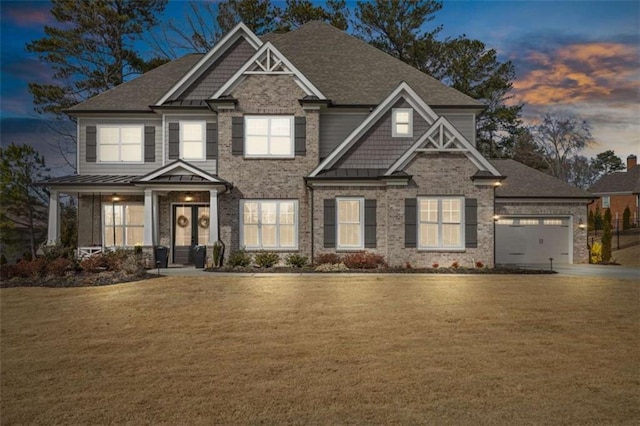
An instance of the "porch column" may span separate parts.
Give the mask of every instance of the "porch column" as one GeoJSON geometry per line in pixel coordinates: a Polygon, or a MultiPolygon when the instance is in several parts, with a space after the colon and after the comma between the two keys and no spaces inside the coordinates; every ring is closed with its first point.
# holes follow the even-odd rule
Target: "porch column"
{"type": "Polygon", "coordinates": [[[153,224],[153,244],[155,245],[159,244],[160,239],[159,232],[159,197],[157,192],[152,192],[152,202],[153,224]]]}
{"type": "Polygon", "coordinates": [[[59,240],[59,226],[60,218],[59,199],[59,195],[57,190],[50,190],[49,204],[48,227],[48,232],[47,245],[55,245],[59,240]]]}
{"type": "Polygon", "coordinates": [[[153,246],[153,230],[154,226],[153,209],[153,190],[149,189],[145,189],[144,194],[144,219],[143,242],[143,246],[153,246]]]}
{"type": "Polygon", "coordinates": [[[210,220],[209,245],[212,245],[219,240],[218,229],[218,193],[217,189],[211,189],[210,192],[210,203],[209,207],[210,213],[210,220]]]}

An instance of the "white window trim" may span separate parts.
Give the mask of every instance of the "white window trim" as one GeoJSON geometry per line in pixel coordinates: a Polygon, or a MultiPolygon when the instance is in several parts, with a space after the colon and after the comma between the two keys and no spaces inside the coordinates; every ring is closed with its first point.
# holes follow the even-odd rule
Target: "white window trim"
{"type": "MultiPolygon", "coordinates": [[[[105,244],[106,240],[106,226],[111,226],[106,224],[106,216],[104,213],[105,207],[122,206],[144,206],[144,203],[140,202],[133,202],[122,201],[118,202],[103,202],[101,212],[101,220],[102,224],[101,228],[102,232],[102,247],[115,248],[121,247],[126,248],[131,248],[135,246],[136,242],[130,245],[126,245],[121,246],[113,245],[108,246],[105,244]]],[[[123,233],[123,242],[126,242],[126,234],[125,229],[128,227],[134,227],[144,229],[144,224],[140,225],[134,225],[128,226],[124,221],[122,225],[116,225],[116,231],[119,227],[123,233]]],[[[126,219],[126,215],[123,215],[123,221],[126,219]]],[[[144,242],[140,241],[141,245],[144,242]]]]}
{"type": "Polygon", "coordinates": [[[364,205],[365,199],[362,197],[337,197],[336,200],[335,222],[336,226],[336,235],[335,239],[336,243],[336,250],[360,250],[364,249],[364,231],[365,233],[364,224],[364,205]],[[340,231],[339,210],[339,206],[341,201],[359,201],[359,208],[360,240],[358,245],[340,245],[340,231]]]}
{"type": "Polygon", "coordinates": [[[298,200],[292,199],[242,199],[240,202],[239,221],[240,235],[240,246],[249,251],[297,251],[299,247],[298,234],[298,227],[299,223],[298,219],[299,211],[299,205],[298,200]],[[276,218],[276,224],[277,230],[276,234],[277,246],[273,247],[264,247],[262,244],[262,234],[261,229],[262,225],[261,216],[261,204],[264,202],[273,202],[277,203],[276,218]],[[280,202],[293,202],[294,206],[294,246],[288,247],[280,247],[280,202]],[[258,203],[258,234],[259,246],[244,246],[244,203],[258,203]]]}
{"type": "Polygon", "coordinates": [[[179,145],[179,158],[188,161],[206,161],[206,121],[198,120],[180,120],[179,123],[180,128],[179,145]],[[184,139],[183,134],[184,128],[184,124],[200,124],[202,132],[201,135],[202,145],[201,156],[198,158],[186,158],[184,155],[183,143],[184,139]]]}
{"type": "Polygon", "coordinates": [[[426,196],[417,198],[416,215],[417,220],[416,233],[417,248],[420,250],[439,251],[464,251],[466,247],[465,234],[465,198],[462,196],[426,196]],[[454,246],[443,246],[443,234],[442,229],[443,225],[442,214],[442,201],[446,199],[456,199],[460,200],[460,245],[454,246]],[[434,246],[429,246],[421,245],[420,236],[420,229],[423,223],[420,218],[420,205],[422,200],[437,200],[438,206],[437,214],[438,226],[438,245],[434,246]]]}
{"type": "MultiPolygon", "coordinates": [[[[144,164],[144,152],[145,140],[144,125],[132,124],[100,124],[96,126],[96,154],[98,163],[107,164],[120,164],[124,163],[131,164],[144,164]],[[101,128],[116,128],[120,129],[125,128],[136,128],[140,129],[141,135],[140,151],[141,155],[141,161],[127,161],[122,159],[119,161],[102,161],[100,158],[100,150],[101,142],[99,137],[101,128]]],[[[121,154],[121,150],[122,142],[120,136],[118,144],[120,152],[119,153],[119,157],[122,158],[121,154]]]]}
{"type": "Polygon", "coordinates": [[[392,108],[392,137],[401,137],[406,138],[413,137],[413,108],[392,108]],[[409,132],[406,134],[397,132],[397,121],[396,117],[397,113],[401,113],[402,112],[407,112],[409,115],[409,123],[408,121],[409,128],[409,132]]]}
{"type": "Polygon", "coordinates": [[[245,158],[263,158],[267,159],[290,158],[295,158],[295,119],[293,115],[244,115],[244,139],[243,143],[244,145],[243,150],[245,158]],[[291,155],[249,154],[247,150],[247,135],[248,121],[256,118],[269,119],[267,139],[268,149],[271,145],[271,119],[280,119],[287,118],[290,122],[290,147],[291,155]]]}
{"type": "Polygon", "coordinates": [[[610,208],[610,196],[603,196],[602,199],[602,208],[610,208]]]}

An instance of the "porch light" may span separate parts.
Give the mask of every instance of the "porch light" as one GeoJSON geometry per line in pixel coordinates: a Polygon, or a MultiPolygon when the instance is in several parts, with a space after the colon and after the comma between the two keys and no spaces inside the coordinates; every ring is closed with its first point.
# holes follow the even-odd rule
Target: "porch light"
{"type": "Polygon", "coordinates": [[[586,226],[584,223],[582,218],[580,218],[578,224],[578,228],[582,230],[583,230],[587,227],[586,226]]]}
{"type": "Polygon", "coordinates": [[[188,202],[193,201],[194,198],[191,192],[187,192],[189,193],[186,193],[185,197],[185,201],[188,202]]]}
{"type": "Polygon", "coordinates": [[[112,202],[116,202],[120,201],[120,197],[115,193],[113,193],[112,196],[112,202]]]}

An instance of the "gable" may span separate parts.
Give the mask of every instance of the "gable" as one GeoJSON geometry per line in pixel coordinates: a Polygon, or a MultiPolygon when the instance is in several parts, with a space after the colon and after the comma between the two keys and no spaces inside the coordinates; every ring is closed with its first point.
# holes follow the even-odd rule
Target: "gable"
{"type": "Polygon", "coordinates": [[[333,167],[337,168],[360,169],[386,169],[406,151],[430,126],[429,122],[419,114],[415,114],[413,118],[413,137],[392,138],[392,111],[396,108],[412,108],[411,104],[402,97],[365,133],[355,143],[333,167]]]}
{"type": "Polygon", "coordinates": [[[217,183],[226,184],[225,181],[202,170],[189,163],[179,160],[173,162],[155,170],[154,171],[134,180],[137,183],[145,183],[149,184],[153,183],[180,182],[188,182],[217,183]]]}
{"type": "Polygon", "coordinates": [[[209,70],[211,66],[217,62],[238,40],[242,38],[251,45],[255,51],[263,44],[247,26],[240,22],[228,33],[206,54],[201,59],[197,64],[193,67],[156,102],[157,105],[161,105],[177,96],[193,85],[201,76],[209,70]]]}
{"type": "Polygon", "coordinates": [[[307,95],[315,96],[319,99],[326,99],[324,95],[280,52],[271,43],[267,42],[217,91],[213,95],[210,99],[217,99],[222,96],[229,95],[237,85],[239,85],[247,76],[254,75],[289,75],[293,76],[294,80],[307,95]]]}
{"type": "Polygon", "coordinates": [[[208,68],[194,83],[181,93],[174,97],[179,100],[204,100],[209,98],[228,80],[235,74],[256,51],[251,44],[241,37],[208,68]]]}

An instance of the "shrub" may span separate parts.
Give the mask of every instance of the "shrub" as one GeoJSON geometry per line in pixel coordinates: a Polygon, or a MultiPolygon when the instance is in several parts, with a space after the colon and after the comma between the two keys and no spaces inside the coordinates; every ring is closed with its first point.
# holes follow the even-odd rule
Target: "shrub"
{"type": "Polygon", "coordinates": [[[327,264],[338,264],[342,262],[342,260],[340,256],[334,253],[321,253],[316,256],[314,264],[318,265],[327,264]]]}
{"type": "Polygon", "coordinates": [[[480,261],[476,261],[475,264],[476,268],[480,269],[484,267],[485,265],[480,261]]]}
{"type": "Polygon", "coordinates": [[[212,258],[214,267],[218,267],[221,266],[222,245],[219,241],[216,241],[213,245],[213,253],[212,258]]]}
{"type": "Polygon", "coordinates": [[[595,264],[601,263],[602,261],[602,244],[600,241],[596,241],[591,248],[590,261],[590,263],[595,264]]]}
{"type": "Polygon", "coordinates": [[[71,259],[75,259],[75,249],[72,247],[67,247],[60,244],[53,245],[43,245],[42,248],[44,254],[44,258],[48,261],[53,261],[59,258],[71,259]]]}
{"type": "Polygon", "coordinates": [[[98,253],[93,255],[82,260],[80,264],[80,268],[85,271],[94,273],[103,271],[108,269],[109,263],[109,259],[104,253],[98,253]]]}
{"type": "Polygon", "coordinates": [[[412,269],[412,266],[410,262],[405,262],[405,268],[408,269],[412,269]]]}
{"type": "Polygon", "coordinates": [[[631,212],[628,205],[626,207],[623,213],[623,230],[629,230],[631,227],[631,222],[630,220],[631,216],[631,212]]]}
{"type": "Polygon", "coordinates": [[[304,267],[307,263],[308,261],[308,257],[303,255],[294,253],[289,255],[285,258],[285,261],[287,265],[293,267],[300,268],[304,267]]]}
{"type": "Polygon", "coordinates": [[[40,257],[30,261],[25,261],[25,260],[18,262],[13,270],[13,276],[25,278],[38,278],[42,277],[45,273],[47,262],[44,258],[40,257]]]}
{"type": "Polygon", "coordinates": [[[276,253],[272,252],[260,252],[255,254],[254,259],[256,265],[262,268],[270,268],[277,264],[280,260],[280,256],[276,253]]]}
{"type": "Polygon", "coordinates": [[[246,267],[250,265],[252,261],[252,256],[243,249],[238,250],[238,251],[231,253],[227,261],[227,265],[233,267],[246,267]]]}
{"type": "Polygon", "coordinates": [[[68,271],[73,270],[74,262],[68,258],[60,257],[51,261],[46,264],[46,274],[61,277],[65,276],[68,271]]]}
{"type": "Polygon", "coordinates": [[[383,256],[374,253],[366,252],[359,252],[355,253],[350,253],[344,256],[344,264],[350,269],[374,269],[380,267],[385,267],[386,263],[383,256]]]}
{"type": "Polygon", "coordinates": [[[458,261],[454,261],[451,265],[451,268],[458,269],[459,267],[460,266],[458,261]]]}
{"type": "Polygon", "coordinates": [[[432,264],[432,268],[437,269],[439,266],[440,265],[436,262],[433,262],[432,264]]]}
{"type": "Polygon", "coordinates": [[[350,269],[343,263],[332,264],[330,263],[323,263],[325,264],[321,264],[314,269],[317,272],[340,272],[347,271],[350,269]]]}
{"type": "Polygon", "coordinates": [[[604,216],[604,222],[602,238],[601,237],[602,245],[602,262],[609,262],[611,258],[611,246],[612,242],[611,223],[611,214],[610,209],[606,209],[604,216]]]}

